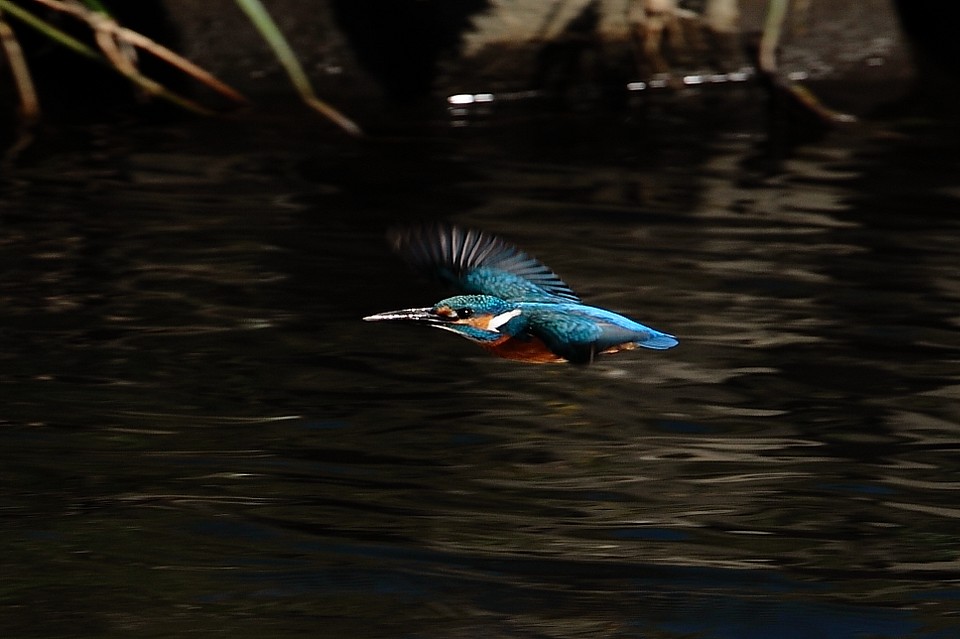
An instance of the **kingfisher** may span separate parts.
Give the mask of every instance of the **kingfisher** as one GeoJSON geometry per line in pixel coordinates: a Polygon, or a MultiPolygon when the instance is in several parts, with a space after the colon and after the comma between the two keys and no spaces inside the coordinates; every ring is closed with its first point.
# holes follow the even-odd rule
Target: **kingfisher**
{"type": "Polygon", "coordinates": [[[416,270],[445,282],[459,294],[439,301],[431,307],[396,310],[363,317],[365,321],[408,321],[455,333],[478,344],[495,356],[531,363],[564,362],[589,365],[600,354],[643,348],[663,350],[676,346],[679,342],[674,336],[654,329],[611,311],[585,304],[556,273],[539,261],[498,237],[484,232],[451,225],[432,225],[395,232],[390,235],[394,250],[416,270]]]}

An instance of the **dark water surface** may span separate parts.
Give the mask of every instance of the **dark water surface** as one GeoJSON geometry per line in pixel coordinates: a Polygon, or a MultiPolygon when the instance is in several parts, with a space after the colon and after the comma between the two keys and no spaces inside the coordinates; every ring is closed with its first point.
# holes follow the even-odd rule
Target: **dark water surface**
{"type": "Polygon", "coordinates": [[[960,636],[960,164],[957,130],[948,124],[853,129],[786,151],[769,144],[760,113],[733,120],[691,123],[658,112],[633,119],[574,116],[426,127],[418,133],[358,143],[332,139],[308,118],[253,126],[197,122],[145,127],[68,129],[35,148],[0,177],[0,637],[339,637],[950,638],[960,636]],[[622,353],[588,368],[526,365],[490,358],[463,339],[414,327],[364,324],[361,315],[432,303],[445,292],[410,276],[385,247],[383,231],[396,223],[441,218],[502,233],[545,261],[590,303],[615,309],[681,338],[677,350],[622,353]]]}

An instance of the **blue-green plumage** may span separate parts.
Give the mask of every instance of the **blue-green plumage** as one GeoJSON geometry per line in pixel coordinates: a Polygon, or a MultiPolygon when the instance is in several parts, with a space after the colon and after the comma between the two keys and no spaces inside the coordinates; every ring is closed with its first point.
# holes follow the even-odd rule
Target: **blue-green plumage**
{"type": "Polygon", "coordinates": [[[576,363],[589,363],[600,353],[641,347],[662,350],[678,345],[675,338],[608,310],[585,305],[555,273],[540,262],[496,237],[481,232],[445,226],[434,226],[398,233],[393,236],[394,249],[413,266],[424,273],[438,278],[463,294],[442,300],[432,307],[386,312],[364,318],[369,321],[390,320],[407,320],[420,322],[453,332],[480,344],[495,354],[513,359],[542,362],[564,360],[576,363]]]}
{"type": "Polygon", "coordinates": [[[513,246],[494,236],[478,231],[438,225],[397,232],[392,235],[393,247],[407,262],[426,275],[437,278],[461,293],[493,296],[509,301],[534,301],[553,302],[564,300],[575,302],[580,301],[570,288],[548,267],[513,246]]]}

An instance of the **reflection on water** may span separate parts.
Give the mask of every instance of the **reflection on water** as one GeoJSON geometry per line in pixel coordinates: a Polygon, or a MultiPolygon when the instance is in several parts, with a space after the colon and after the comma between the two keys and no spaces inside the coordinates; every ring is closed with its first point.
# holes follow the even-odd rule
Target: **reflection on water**
{"type": "Polygon", "coordinates": [[[693,130],[664,118],[647,127],[564,119],[432,131],[426,141],[386,140],[346,148],[281,128],[265,134],[195,125],[91,136],[5,174],[0,193],[0,295],[4,308],[2,362],[0,620],[12,636],[159,636],[218,631],[236,636],[557,637],[951,637],[959,630],[958,453],[960,433],[957,330],[960,316],[955,130],[913,131],[901,138],[858,130],[776,155],[750,120],[693,130]],[[624,353],[587,368],[523,365],[486,357],[462,340],[430,331],[364,324],[358,318],[378,309],[429,304],[443,292],[406,274],[384,248],[383,230],[398,222],[438,217],[502,233],[551,265],[586,301],[644,319],[682,338],[670,353],[624,353]]]}

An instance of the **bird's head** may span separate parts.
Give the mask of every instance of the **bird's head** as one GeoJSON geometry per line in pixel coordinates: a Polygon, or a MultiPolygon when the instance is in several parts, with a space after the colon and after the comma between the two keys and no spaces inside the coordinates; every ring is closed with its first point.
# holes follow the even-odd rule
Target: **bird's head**
{"type": "Polygon", "coordinates": [[[494,296],[484,295],[463,295],[448,298],[437,302],[433,307],[406,309],[386,312],[362,318],[366,321],[384,321],[388,320],[413,321],[456,333],[475,342],[488,343],[517,334],[522,328],[521,309],[514,304],[494,296]]]}

